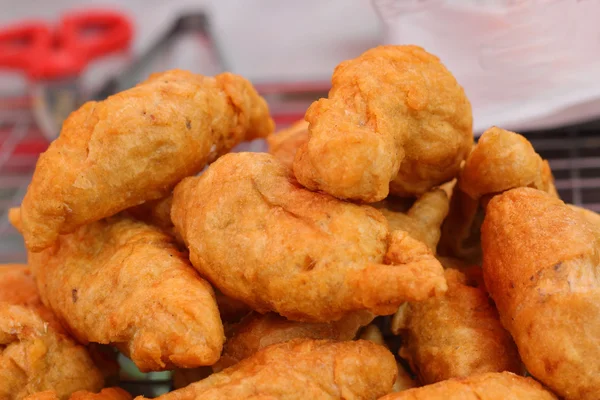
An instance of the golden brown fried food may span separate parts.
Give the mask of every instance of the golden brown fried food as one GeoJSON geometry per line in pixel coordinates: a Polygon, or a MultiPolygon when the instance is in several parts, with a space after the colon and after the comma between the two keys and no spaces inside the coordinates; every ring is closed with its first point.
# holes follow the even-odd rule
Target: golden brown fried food
{"type": "Polygon", "coordinates": [[[479,264],[481,259],[480,230],[484,215],[483,208],[492,196],[517,187],[533,187],[556,195],[553,179],[548,163],[537,154],[529,141],[521,135],[493,126],[483,134],[467,159],[458,179],[452,198],[448,217],[443,224],[439,250],[440,254],[452,256],[479,264]]]}
{"type": "Polygon", "coordinates": [[[600,214],[588,209],[568,204],[570,205],[566,205],[578,213],[587,221],[598,237],[600,237],[600,214]]]}
{"type": "Polygon", "coordinates": [[[268,152],[273,155],[283,164],[288,168],[292,168],[295,155],[299,147],[308,141],[308,122],[303,120],[298,121],[288,128],[280,131],[274,134],[269,135],[266,139],[268,146],[268,152]]]}
{"type": "Polygon", "coordinates": [[[11,304],[24,306],[34,311],[41,316],[43,320],[51,325],[54,330],[61,333],[66,333],[58,321],[51,310],[44,306],[40,298],[38,290],[33,276],[30,270],[26,265],[16,264],[10,265],[0,265],[0,302],[5,302],[11,304]]]}
{"type": "Polygon", "coordinates": [[[188,369],[180,368],[174,370],[172,376],[172,381],[174,389],[179,389],[184,387],[190,384],[201,380],[206,378],[211,375],[213,371],[212,367],[204,366],[205,367],[191,368],[188,369]]]}
{"type": "Polygon", "coordinates": [[[449,197],[443,189],[436,188],[420,196],[408,210],[404,212],[404,200],[397,198],[388,198],[380,202],[372,204],[387,218],[391,230],[402,230],[408,232],[411,237],[424,243],[434,254],[441,234],[441,226],[449,211],[449,197]]]}
{"type": "Polygon", "coordinates": [[[81,227],[74,233],[60,236],[56,245],[41,252],[28,254],[30,265],[36,276],[42,300],[81,343],[91,342],[114,345],[129,356],[142,371],[161,370],[177,366],[186,368],[212,364],[217,361],[222,349],[224,334],[212,288],[193,270],[184,254],[178,251],[172,238],[158,229],[122,216],[117,216],[81,227]]]}
{"type": "MultiPolygon", "coordinates": [[[[98,393],[93,393],[86,391],[78,391],[72,394],[69,398],[69,400],[131,400],[132,396],[123,389],[114,387],[112,388],[107,388],[103,389],[98,393]]],[[[59,398],[55,391],[51,390],[37,393],[28,396],[23,400],[59,400],[59,398]]]]}
{"type": "Polygon", "coordinates": [[[215,289],[215,295],[221,319],[225,323],[230,324],[238,322],[245,316],[251,312],[251,308],[244,303],[240,301],[227,296],[222,293],[217,289],[215,289]]]}
{"type": "Polygon", "coordinates": [[[406,311],[402,332],[403,344],[399,355],[408,361],[422,384],[429,384],[457,377],[466,377],[480,373],[509,371],[517,373],[522,370],[521,364],[516,347],[509,333],[502,327],[497,312],[484,289],[476,286],[477,282],[469,282],[466,276],[457,270],[450,269],[445,271],[448,288],[446,295],[416,303],[410,303],[406,311]]]}
{"type": "Polygon", "coordinates": [[[403,196],[419,195],[455,177],[473,142],[471,106],[462,88],[438,58],[415,46],[380,46],[364,53],[356,59],[346,61],[337,66],[332,77],[332,87],[328,97],[312,104],[304,116],[309,123],[309,141],[298,149],[293,166],[295,175],[301,184],[312,190],[321,190],[339,198],[374,202],[384,199],[390,193],[403,196]]]}
{"type": "Polygon", "coordinates": [[[373,314],[364,311],[350,314],[338,321],[330,323],[310,323],[290,321],[274,313],[261,314],[255,313],[250,314],[232,329],[225,344],[220,360],[212,367],[215,372],[221,371],[254,354],[259,350],[272,344],[280,343],[298,338],[340,340],[350,340],[354,338],[361,327],[370,323],[374,318],[373,314]]]}
{"type": "Polygon", "coordinates": [[[66,399],[74,392],[81,390],[99,390],[103,384],[102,374],[94,365],[88,353],[84,347],[77,344],[68,337],[57,332],[38,315],[34,311],[22,306],[0,303],[0,400],[22,399],[31,394],[51,389],[57,393],[58,399],[66,399]]]}
{"type": "Polygon", "coordinates": [[[383,347],[367,341],[334,342],[325,340],[296,339],[264,348],[254,355],[223,371],[191,385],[159,397],[160,400],[190,400],[194,399],[213,400],[222,399],[273,398],[283,400],[306,399],[375,399],[390,392],[396,375],[396,365],[393,355],[383,347]]]}
{"type": "Polygon", "coordinates": [[[165,197],[182,178],[196,174],[220,155],[225,153],[241,141],[265,136],[272,132],[274,125],[269,115],[267,104],[256,92],[248,80],[234,74],[224,73],[213,78],[178,70],[155,74],[133,88],[112,96],[101,102],[89,102],[73,113],[63,124],[60,135],[40,157],[22,205],[23,233],[28,250],[37,252],[49,246],[57,240],[59,234],[71,233],[80,226],[114,215],[120,211],[147,201],[165,197]]]}
{"type": "Polygon", "coordinates": [[[488,205],[486,217],[482,228],[483,268],[485,282],[491,296],[495,301],[503,324],[513,336],[527,370],[565,399],[597,399],[600,392],[600,282],[598,273],[600,241],[583,216],[557,199],[541,191],[528,188],[510,190],[492,199],[488,205]]]}
{"type": "Polygon", "coordinates": [[[174,234],[174,227],[170,216],[170,212],[172,204],[172,196],[170,193],[168,196],[155,200],[151,200],[132,208],[128,209],[127,212],[132,216],[137,219],[158,227],[169,233],[174,234]]]}
{"type": "Polygon", "coordinates": [[[462,378],[452,379],[426,386],[388,395],[378,400],[507,400],[558,400],[555,396],[532,378],[526,378],[507,372],[501,373],[488,373],[462,378]]]}
{"type": "Polygon", "coordinates": [[[353,311],[367,310],[379,315],[393,313],[403,301],[419,301],[446,290],[442,267],[426,246],[401,230],[390,233],[387,221],[375,208],[343,202],[327,195],[309,191],[297,184],[288,170],[273,155],[258,153],[237,153],[223,156],[199,177],[185,179],[175,188],[171,218],[189,248],[191,263],[227,296],[239,299],[261,313],[272,311],[293,320],[323,322],[336,320],[353,311]]]}

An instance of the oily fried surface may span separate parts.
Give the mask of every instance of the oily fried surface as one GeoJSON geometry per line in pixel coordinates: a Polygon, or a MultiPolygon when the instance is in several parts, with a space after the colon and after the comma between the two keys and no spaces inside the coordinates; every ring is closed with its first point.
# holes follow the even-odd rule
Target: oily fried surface
{"type": "Polygon", "coordinates": [[[30,270],[26,265],[14,264],[8,265],[0,265],[0,302],[5,302],[11,304],[24,306],[34,311],[41,316],[43,320],[51,325],[53,329],[64,334],[64,330],[57,320],[53,313],[48,308],[43,305],[33,276],[30,270]]]}
{"type": "Polygon", "coordinates": [[[476,282],[468,282],[467,277],[459,271],[451,269],[444,271],[449,289],[443,296],[409,304],[405,323],[402,331],[403,345],[399,355],[408,360],[422,384],[429,384],[457,377],[465,377],[481,373],[509,371],[517,373],[522,369],[516,347],[509,334],[501,325],[496,309],[491,303],[484,289],[476,286],[476,282]]]}
{"type": "Polygon", "coordinates": [[[85,348],[77,344],[67,337],[57,332],[33,311],[23,306],[0,303],[0,398],[4,400],[22,399],[31,394],[50,389],[56,392],[57,399],[66,399],[74,392],[80,390],[99,390],[103,384],[102,374],[93,364],[91,359],[85,348]]]}
{"type": "Polygon", "coordinates": [[[364,53],[356,59],[346,61],[337,66],[332,77],[332,87],[328,97],[312,104],[304,117],[309,123],[309,141],[298,149],[294,163],[294,172],[300,183],[312,190],[321,190],[339,198],[374,202],[384,199],[388,193],[407,196],[423,194],[431,188],[454,178],[472,146],[472,117],[470,104],[459,84],[438,58],[415,46],[379,46],[364,53]]]}
{"type": "Polygon", "coordinates": [[[298,339],[266,347],[252,356],[221,372],[214,374],[203,380],[159,397],[162,400],[190,400],[194,399],[213,400],[222,399],[273,398],[283,400],[306,399],[376,399],[390,392],[396,375],[396,365],[393,355],[383,347],[367,341],[334,342],[325,340],[298,339]]]}
{"type": "Polygon", "coordinates": [[[358,312],[350,314],[338,321],[329,323],[311,323],[291,321],[274,313],[260,314],[254,312],[245,317],[240,323],[233,327],[226,342],[220,360],[212,367],[216,372],[220,371],[252,355],[261,349],[272,344],[280,343],[299,338],[341,340],[350,340],[354,338],[361,327],[373,321],[374,315],[368,312],[358,312]]]}
{"type": "Polygon", "coordinates": [[[41,297],[45,304],[53,310],[63,325],[82,343],[92,342],[115,345],[132,359],[142,371],[161,370],[176,366],[188,368],[216,363],[222,348],[224,334],[213,292],[209,284],[198,276],[182,253],[178,251],[172,238],[158,229],[125,217],[117,216],[81,227],[74,233],[61,236],[54,246],[39,253],[29,253],[30,265],[36,276],[41,297]]]}
{"type": "Polygon", "coordinates": [[[130,208],[126,211],[133,217],[152,225],[156,226],[169,233],[174,234],[173,229],[174,228],[170,217],[170,211],[172,204],[172,196],[170,193],[168,196],[155,200],[151,200],[141,204],[138,206],[130,208]]]}
{"type": "Polygon", "coordinates": [[[507,399],[522,400],[558,400],[555,396],[531,378],[526,378],[507,372],[501,373],[488,373],[462,378],[452,379],[426,386],[384,396],[379,400],[503,400],[507,399]]]}
{"type": "Polygon", "coordinates": [[[237,153],[223,156],[199,177],[185,179],[175,188],[171,218],[188,246],[192,264],[226,295],[240,300],[260,312],[274,311],[290,319],[318,322],[337,320],[352,311],[368,310],[376,314],[392,314],[402,301],[424,299],[446,290],[442,267],[425,245],[413,239],[402,230],[390,233],[386,219],[375,208],[343,202],[330,196],[309,191],[298,185],[289,174],[289,170],[270,154],[237,153]]]}
{"type": "Polygon", "coordinates": [[[434,254],[441,234],[441,226],[449,211],[449,198],[445,191],[439,188],[436,188],[420,196],[408,210],[404,212],[404,202],[402,199],[389,197],[385,200],[372,204],[387,218],[391,230],[402,230],[408,232],[411,237],[424,243],[434,254]]]}
{"type": "Polygon", "coordinates": [[[272,132],[274,125],[269,115],[266,103],[247,80],[234,74],[224,73],[213,78],[176,70],[151,75],[149,79],[130,89],[114,95],[101,102],[87,102],[64,122],[60,135],[40,157],[22,205],[23,233],[29,251],[40,251],[55,242],[60,234],[73,232],[77,227],[115,214],[120,211],[147,201],[165,197],[182,178],[196,174],[209,162],[228,151],[242,140],[265,136],[272,132]]]}
{"type": "Polygon", "coordinates": [[[231,324],[239,322],[241,319],[252,311],[249,306],[242,302],[236,299],[227,296],[222,293],[217,289],[215,291],[215,295],[221,319],[225,323],[231,324]]]}
{"type": "Polygon", "coordinates": [[[460,174],[452,196],[449,215],[443,226],[439,249],[441,254],[453,256],[479,264],[481,258],[480,229],[484,214],[484,207],[492,196],[514,188],[523,187],[531,187],[542,190],[557,196],[551,171],[548,163],[537,154],[529,141],[522,135],[493,126],[482,135],[468,157],[460,174]]]}
{"type": "Polygon", "coordinates": [[[283,164],[289,168],[292,168],[294,158],[299,147],[308,141],[308,122],[303,120],[298,121],[288,128],[267,136],[266,140],[268,144],[268,152],[273,155],[283,164]]]}
{"type": "MultiPolygon", "coordinates": [[[[98,393],[93,393],[86,391],[78,391],[72,394],[68,399],[71,400],[131,400],[132,396],[123,389],[114,387],[115,388],[107,388],[103,389],[98,393]]],[[[27,396],[24,400],[60,400],[55,391],[44,391],[27,396]]]]}
{"type": "Polygon", "coordinates": [[[483,268],[485,283],[496,304],[503,324],[513,336],[522,359],[530,373],[566,399],[596,399],[600,390],[600,347],[597,342],[600,335],[599,238],[582,216],[559,200],[541,191],[528,188],[510,190],[492,199],[487,208],[487,214],[482,228],[483,268]]]}

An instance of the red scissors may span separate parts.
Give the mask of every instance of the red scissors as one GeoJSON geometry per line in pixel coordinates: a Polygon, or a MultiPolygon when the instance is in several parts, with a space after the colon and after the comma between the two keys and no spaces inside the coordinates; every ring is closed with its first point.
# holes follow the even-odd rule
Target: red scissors
{"type": "Polygon", "coordinates": [[[23,22],[4,29],[0,29],[0,68],[24,71],[32,85],[35,115],[42,129],[50,138],[55,137],[64,118],[79,106],[79,90],[77,79],[91,61],[106,55],[127,50],[133,37],[132,23],[124,14],[108,10],[95,10],[69,13],[63,16],[56,27],[42,21],[23,22]]]}

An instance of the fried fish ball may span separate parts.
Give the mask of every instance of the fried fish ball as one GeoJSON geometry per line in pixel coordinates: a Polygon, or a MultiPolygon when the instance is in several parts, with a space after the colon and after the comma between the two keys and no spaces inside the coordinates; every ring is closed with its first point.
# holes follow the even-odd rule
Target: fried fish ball
{"type": "Polygon", "coordinates": [[[275,399],[284,400],[307,399],[337,400],[348,399],[375,399],[390,392],[396,375],[396,365],[393,355],[383,347],[367,341],[356,341],[336,342],[324,340],[298,339],[269,346],[233,366],[186,387],[158,397],[161,400],[186,400],[201,399],[205,400],[230,399],[275,399]]]}
{"type": "MultiPolygon", "coordinates": [[[[120,388],[112,387],[114,388],[107,388],[103,389],[98,393],[93,393],[86,391],[79,391],[72,394],[68,399],[71,400],[131,400],[132,396],[124,390],[120,388]]],[[[27,396],[24,400],[60,400],[55,391],[47,391],[41,392],[27,396]]]]}
{"type": "Polygon", "coordinates": [[[191,261],[201,274],[228,296],[242,301],[258,312],[274,311],[292,320],[311,322],[325,322],[337,320],[354,311],[366,310],[378,315],[392,314],[402,302],[423,300],[446,290],[442,267],[428,248],[402,231],[390,232],[386,219],[375,208],[343,202],[327,195],[309,191],[297,184],[288,170],[273,155],[258,153],[236,153],[223,156],[200,176],[183,180],[175,189],[171,216],[176,227],[189,248],[191,261]]]}
{"type": "Polygon", "coordinates": [[[0,303],[0,400],[20,400],[31,394],[50,389],[54,390],[58,399],[66,399],[73,393],[80,390],[99,390],[103,385],[103,375],[94,365],[86,349],[66,336],[56,331],[37,314],[32,310],[22,306],[5,303],[0,303]]]}
{"type": "Polygon", "coordinates": [[[513,336],[524,364],[530,373],[565,399],[597,399],[600,392],[600,283],[598,271],[600,263],[600,242],[596,233],[583,216],[556,198],[542,191],[529,188],[521,188],[511,190],[493,198],[487,206],[486,217],[482,228],[483,270],[486,285],[497,306],[502,323],[513,336]]]}
{"type": "Polygon", "coordinates": [[[63,124],[60,135],[40,157],[22,204],[23,234],[29,251],[37,252],[52,245],[60,234],[71,233],[81,226],[116,214],[121,211],[147,201],[165,197],[181,179],[199,172],[208,164],[242,141],[266,136],[273,131],[274,124],[269,115],[267,104],[257,93],[250,82],[239,76],[228,73],[207,77],[180,70],[173,70],[151,75],[149,79],[132,88],[109,97],[105,101],[87,103],[71,114],[63,124]]]}
{"type": "MultiPolygon", "coordinates": [[[[114,345],[130,357],[141,371],[163,370],[175,367],[194,367],[213,364],[220,356],[224,339],[223,328],[212,288],[196,273],[183,253],[179,252],[172,238],[157,228],[123,216],[117,216],[83,226],[73,233],[60,236],[56,244],[42,252],[29,254],[29,263],[36,276],[41,298],[79,342],[86,344],[90,342],[114,345]]],[[[18,226],[18,220],[13,214],[13,221],[18,226]]]]}
{"type": "Polygon", "coordinates": [[[516,347],[509,333],[502,327],[496,309],[490,302],[487,294],[483,288],[475,286],[477,282],[469,282],[466,276],[457,270],[449,269],[445,271],[448,288],[446,295],[420,302],[408,304],[401,333],[403,340],[400,356],[408,361],[422,384],[430,384],[452,378],[463,377],[489,372],[520,372],[522,368],[516,347]]]}
{"type": "Polygon", "coordinates": [[[262,315],[254,312],[245,317],[241,322],[234,327],[226,342],[220,359],[213,367],[214,372],[218,372],[252,355],[264,347],[298,338],[340,340],[350,340],[354,338],[361,327],[368,324],[374,319],[374,315],[368,312],[357,312],[346,316],[339,321],[328,323],[311,323],[291,321],[274,313],[269,313],[262,315]]]}
{"type": "Polygon", "coordinates": [[[452,196],[449,214],[443,225],[439,248],[440,254],[455,257],[479,264],[481,259],[480,230],[484,215],[484,207],[492,196],[517,187],[531,187],[542,190],[557,196],[550,167],[535,151],[530,142],[524,136],[493,126],[483,134],[468,157],[460,174],[452,196]]]}
{"type": "Polygon", "coordinates": [[[268,152],[276,157],[283,164],[291,169],[292,168],[295,155],[299,147],[308,141],[308,122],[303,120],[298,121],[288,128],[267,136],[268,152]]]}
{"type": "Polygon", "coordinates": [[[509,372],[477,374],[466,378],[456,378],[409,390],[398,393],[390,394],[378,400],[503,400],[507,399],[522,400],[559,400],[551,392],[543,388],[539,383],[532,379],[519,376],[509,372]]]}
{"type": "Polygon", "coordinates": [[[437,57],[416,46],[380,46],[369,50],[357,58],[343,62],[335,68],[332,78],[332,87],[327,98],[315,101],[305,113],[305,120],[309,122],[309,139],[296,153],[293,168],[298,181],[307,188],[326,192],[338,198],[374,202],[384,199],[389,193],[404,196],[420,195],[456,176],[473,143],[471,106],[462,88],[437,57]]]}

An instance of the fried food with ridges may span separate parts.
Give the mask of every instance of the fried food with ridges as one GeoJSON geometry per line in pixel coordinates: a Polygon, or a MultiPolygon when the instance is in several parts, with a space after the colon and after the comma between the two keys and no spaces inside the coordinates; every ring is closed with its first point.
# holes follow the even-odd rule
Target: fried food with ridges
{"type": "Polygon", "coordinates": [[[398,393],[390,394],[378,400],[558,400],[557,397],[533,379],[519,376],[509,372],[477,374],[466,378],[456,378],[409,390],[398,393]]]}
{"type": "Polygon", "coordinates": [[[537,154],[529,141],[522,135],[496,127],[493,127],[484,132],[468,157],[460,174],[452,196],[449,214],[442,227],[442,235],[439,248],[440,254],[455,257],[479,264],[481,259],[480,228],[483,221],[485,206],[491,197],[507,190],[519,187],[531,187],[542,190],[557,196],[553,177],[548,163],[537,154]]]}
{"type": "MultiPolygon", "coordinates": [[[[80,343],[113,344],[130,357],[141,371],[165,370],[176,366],[187,368],[213,364],[220,356],[224,339],[223,329],[213,291],[209,284],[196,273],[183,253],[178,250],[172,237],[157,228],[123,216],[116,216],[81,227],[73,234],[61,235],[54,246],[38,253],[29,253],[29,263],[36,276],[41,298],[80,343]]],[[[12,220],[18,226],[17,215],[13,213],[12,220]]]]}
{"type": "MultiPolygon", "coordinates": [[[[102,389],[99,393],[93,393],[86,391],[79,391],[72,394],[69,398],[69,400],[131,400],[132,396],[123,389],[115,387],[102,389]]],[[[46,391],[27,396],[24,400],[60,400],[55,391],[49,390],[51,391],[46,391]]]]}
{"type": "Polygon", "coordinates": [[[64,121],[60,135],[39,158],[33,177],[22,204],[23,233],[27,248],[37,253],[57,241],[59,234],[71,233],[80,226],[114,215],[121,211],[147,201],[165,197],[180,180],[199,172],[208,164],[242,141],[266,136],[273,131],[274,124],[269,115],[267,104],[246,79],[230,73],[219,74],[213,78],[178,70],[153,74],[145,81],[132,88],[109,97],[103,101],[86,103],[64,121]]]}
{"type": "Polygon", "coordinates": [[[0,398],[4,400],[20,400],[31,394],[50,389],[55,390],[59,399],[66,399],[74,392],[81,390],[99,390],[103,385],[103,375],[94,365],[86,349],[66,336],[56,331],[34,311],[23,306],[0,302],[0,398]]]}
{"type": "Polygon", "coordinates": [[[366,341],[356,341],[336,342],[324,340],[298,339],[269,346],[235,365],[198,382],[159,397],[160,400],[191,400],[195,399],[212,400],[222,399],[273,398],[284,400],[307,399],[375,399],[390,392],[396,375],[396,365],[393,355],[382,346],[366,341]]]}
{"type": "Polygon", "coordinates": [[[374,202],[384,199],[389,193],[404,196],[419,195],[455,177],[473,142],[471,106],[462,88],[437,57],[416,46],[380,46],[367,51],[355,59],[342,62],[334,70],[331,89],[328,96],[313,103],[305,113],[305,120],[309,122],[309,140],[298,149],[293,165],[294,173],[300,183],[309,189],[324,191],[338,198],[374,202]]]}
{"type": "Polygon", "coordinates": [[[301,120],[293,124],[289,127],[268,136],[267,136],[266,140],[268,144],[268,152],[276,157],[281,163],[291,169],[293,165],[294,158],[299,147],[308,141],[308,122],[301,120]]]}
{"type": "Polygon", "coordinates": [[[600,239],[582,215],[555,198],[541,191],[529,188],[518,188],[494,197],[488,204],[486,217],[482,228],[483,270],[486,285],[497,306],[503,324],[513,336],[528,372],[566,399],[596,399],[600,390],[600,280],[598,272],[600,264],[600,239]]]}
{"type": "Polygon", "coordinates": [[[429,384],[453,378],[470,376],[482,373],[508,371],[517,373],[522,370],[520,359],[515,345],[510,335],[501,325],[497,311],[490,301],[484,288],[478,287],[476,281],[470,282],[466,276],[458,270],[448,269],[445,273],[448,286],[447,292],[442,296],[415,303],[409,303],[407,313],[401,335],[403,340],[399,355],[408,361],[422,384],[429,384]]]}
{"type": "Polygon", "coordinates": [[[326,322],[336,320],[353,311],[368,310],[378,315],[392,314],[402,302],[423,300],[446,290],[442,267],[427,247],[402,231],[390,232],[386,219],[375,208],[343,202],[328,195],[309,191],[297,184],[288,170],[272,155],[261,153],[236,153],[223,156],[199,177],[186,178],[175,188],[171,216],[176,227],[190,250],[190,260],[200,273],[228,296],[239,299],[258,312],[274,311],[288,319],[311,322],[326,322]]]}
{"type": "Polygon", "coordinates": [[[229,334],[220,359],[212,368],[216,373],[254,354],[259,350],[272,344],[280,343],[295,339],[323,339],[344,341],[353,339],[361,327],[370,323],[376,317],[368,312],[363,312],[350,313],[338,321],[329,323],[311,323],[291,321],[274,313],[260,314],[254,312],[244,317],[240,323],[233,327],[231,334],[229,334]]]}

